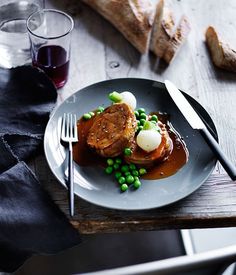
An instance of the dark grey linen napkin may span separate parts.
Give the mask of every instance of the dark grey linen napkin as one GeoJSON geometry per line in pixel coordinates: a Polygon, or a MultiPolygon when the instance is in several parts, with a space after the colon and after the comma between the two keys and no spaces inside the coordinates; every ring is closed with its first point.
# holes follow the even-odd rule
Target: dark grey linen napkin
{"type": "Polygon", "coordinates": [[[71,225],[66,217],[54,203],[47,192],[42,188],[35,175],[24,162],[33,157],[38,153],[42,151],[42,144],[45,127],[49,118],[49,114],[53,107],[57,96],[57,92],[54,86],[44,73],[30,66],[23,66],[12,69],[0,69],[0,270],[7,272],[12,272],[22,265],[27,258],[34,254],[53,254],[78,244],[80,240],[79,234],[71,225]]]}

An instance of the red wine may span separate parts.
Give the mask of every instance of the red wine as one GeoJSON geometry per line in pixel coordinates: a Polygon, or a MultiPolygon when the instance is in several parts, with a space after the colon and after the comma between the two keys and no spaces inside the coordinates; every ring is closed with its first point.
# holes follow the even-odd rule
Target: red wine
{"type": "Polygon", "coordinates": [[[59,88],[63,86],[66,82],[68,78],[69,64],[69,60],[67,60],[67,53],[65,49],[60,46],[54,45],[51,45],[47,46],[43,46],[39,48],[38,53],[36,57],[36,60],[33,61],[33,65],[40,68],[41,69],[45,72],[54,83],[57,88],[59,88]]]}

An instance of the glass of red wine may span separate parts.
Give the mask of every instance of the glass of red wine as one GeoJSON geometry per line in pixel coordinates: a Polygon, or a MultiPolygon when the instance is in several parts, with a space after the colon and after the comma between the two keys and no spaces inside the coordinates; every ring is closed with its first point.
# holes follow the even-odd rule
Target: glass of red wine
{"type": "Polygon", "coordinates": [[[43,9],[34,13],[28,18],[27,23],[27,27],[30,39],[31,44],[31,48],[32,62],[33,66],[37,67],[43,70],[53,82],[57,88],[62,88],[67,81],[69,70],[70,53],[71,35],[72,30],[74,25],[73,20],[70,16],[65,13],[61,11],[50,9],[43,9]]]}

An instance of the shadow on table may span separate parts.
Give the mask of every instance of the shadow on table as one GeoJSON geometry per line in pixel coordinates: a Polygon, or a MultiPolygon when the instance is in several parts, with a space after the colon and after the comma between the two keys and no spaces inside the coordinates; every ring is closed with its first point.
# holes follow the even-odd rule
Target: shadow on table
{"type": "Polygon", "coordinates": [[[180,231],[174,230],[168,230],[164,231],[144,232],[138,232],[111,234],[103,234],[89,235],[85,236],[82,244],[64,252],[53,256],[34,256],[23,265],[14,275],[50,275],[55,274],[59,275],[74,274],[83,272],[87,272],[130,265],[169,258],[184,255],[185,253],[180,233],[180,231]]]}

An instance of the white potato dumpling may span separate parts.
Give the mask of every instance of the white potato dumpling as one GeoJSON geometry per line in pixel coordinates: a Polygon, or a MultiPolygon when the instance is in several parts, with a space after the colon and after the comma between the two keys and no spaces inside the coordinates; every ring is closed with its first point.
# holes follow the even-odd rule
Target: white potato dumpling
{"type": "Polygon", "coordinates": [[[130,92],[129,91],[125,91],[119,94],[123,97],[122,98],[121,102],[126,103],[128,105],[134,110],[136,109],[136,99],[134,95],[130,92]]]}
{"type": "Polygon", "coordinates": [[[137,136],[136,140],[139,147],[143,149],[144,151],[149,152],[150,152],[158,148],[161,142],[162,138],[161,134],[158,131],[154,130],[141,130],[137,136]]]}

